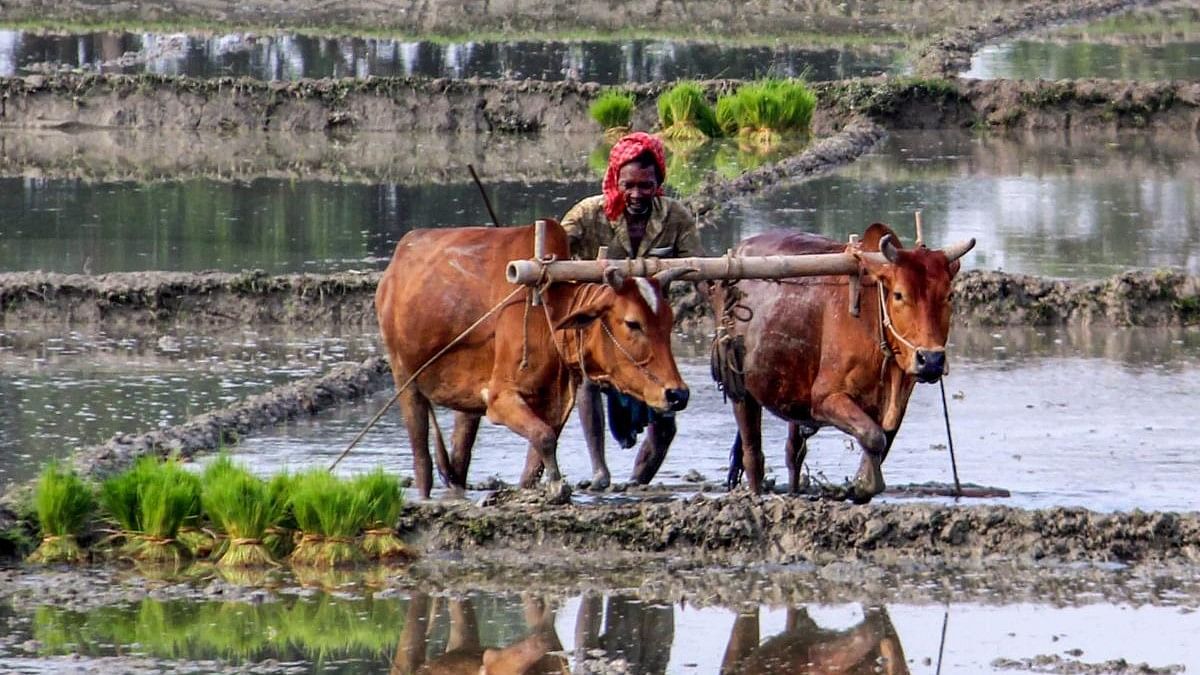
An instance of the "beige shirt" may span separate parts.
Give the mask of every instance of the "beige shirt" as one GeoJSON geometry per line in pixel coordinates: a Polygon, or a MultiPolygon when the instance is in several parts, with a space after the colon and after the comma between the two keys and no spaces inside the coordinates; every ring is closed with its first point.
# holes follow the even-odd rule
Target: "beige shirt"
{"type": "Polygon", "coordinates": [[[568,235],[572,257],[580,259],[595,259],[601,246],[607,246],[609,259],[622,259],[631,257],[652,257],[673,258],[702,256],[703,252],[694,217],[680,202],[665,196],[655,198],[646,230],[635,256],[630,255],[631,243],[624,214],[616,221],[609,221],[604,211],[605,200],[603,194],[584,199],[571,208],[563,218],[561,224],[568,235]]]}

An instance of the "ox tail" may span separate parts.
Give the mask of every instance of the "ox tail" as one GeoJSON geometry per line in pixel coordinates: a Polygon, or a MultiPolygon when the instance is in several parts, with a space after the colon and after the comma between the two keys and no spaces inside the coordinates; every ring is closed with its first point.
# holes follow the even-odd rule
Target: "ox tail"
{"type": "Polygon", "coordinates": [[[443,483],[447,487],[454,487],[454,481],[452,469],[443,434],[434,413],[432,404],[429,408],[429,419],[434,433],[435,447],[435,459],[437,469],[443,483]]]}

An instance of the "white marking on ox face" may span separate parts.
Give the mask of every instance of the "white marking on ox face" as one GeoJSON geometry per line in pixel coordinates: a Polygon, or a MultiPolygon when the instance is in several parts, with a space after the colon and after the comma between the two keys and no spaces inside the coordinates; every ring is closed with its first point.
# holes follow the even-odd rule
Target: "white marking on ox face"
{"type": "Polygon", "coordinates": [[[481,397],[484,404],[486,406],[490,404],[489,400],[490,396],[489,389],[485,387],[481,391],[481,397]]]}
{"type": "Polygon", "coordinates": [[[648,279],[640,277],[635,277],[634,280],[640,293],[648,306],[653,315],[657,315],[658,311],[658,294],[648,279]]]}

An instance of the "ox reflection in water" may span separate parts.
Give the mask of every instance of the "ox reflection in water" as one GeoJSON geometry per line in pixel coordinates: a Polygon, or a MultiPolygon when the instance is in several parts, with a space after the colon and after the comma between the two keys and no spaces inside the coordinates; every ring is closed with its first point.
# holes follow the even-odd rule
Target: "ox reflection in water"
{"type": "MultiPolygon", "coordinates": [[[[634,396],[660,411],[682,410],[689,394],[676,366],[670,343],[674,315],[664,293],[670,275],[655,280],[625,278],[613,267],[605,272],[606,283],[554,283],[541,289],[541,306],[532,305],[532,292],[506,283],[505,268],[509,261],[528,258],[534,249],[534,227],[511,228],[457,228],[409,231],[400,241],[375,295],[378,319],[412,446],[416,487],[424,498],[431,494],[432,470],[428,442],[432,403],[456,410],[452,456],[448,456],[437,434],[437,466],[446,484],[464,489],[472,448],[481,417],[510,428],[531,443],[521,481],[523,487],[535,486],[543,470],[550,481],[562,480],[555,453],[559,435],[573,406],[575,389],[584,377],[634,396]],[[415,374],[412,386],[403,386],[415,374]]],[[[568,255],[566,234],[556,221],[547,221],[546,253],[564,260],[568,255]]]]}
{"type": "Polygon", "coordinates": [[[731,457],[730,487],[744,468],[751,490],[762,491],[764,470],[761,442],[761,414],[764,407],[788,422],[786,453],[791,490],[797,493],[808,440],[822,426],[832,425],[856,438],[864,450],[861,466],[847,497],[864,503],[885,489],[881,467],[900,425],[915,382],[936,382],[946,370],[945,348],[950,324],[952,279],[959,270],[958,259],[975,244],[973,239],[939,251],[920,246],[912,250],[901,249],[894,231],[878,222],[867,229],[858,248],[812,234],[775,232],[750,237],[735,250],[739,256],[852,252],[859,259],[862,291],[857,313],[851,311],[848,276],[819,276],[776,281],[746,280],[719,288],[714,298],[721,326],[718,344],[736,345],[725,353],[745,362],[717,364],[714,373],[733,402],[739,431],[731,457]]]}

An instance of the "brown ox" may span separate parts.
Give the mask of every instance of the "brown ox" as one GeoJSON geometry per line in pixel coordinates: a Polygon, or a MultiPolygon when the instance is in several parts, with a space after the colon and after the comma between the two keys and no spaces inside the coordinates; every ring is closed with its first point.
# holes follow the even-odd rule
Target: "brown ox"
{"type": "Polygon", "coordinates": [[[884,673],[888,675],[908,675],[909,671],[898,635],[884,607],[863,607],[863,621],[843,631],[824,629],[817,625],[803,608],[787,608],[784,632],[761,641],[758,612],[739,614],[734,623],[720,671],[722,675],[784,675],[842,673],[884,673]]]}
{"type": "MultiPolygon", "coordinates": [[[[669,342],[674,317],[658,280],[624,279],[614,268],[606,273],[607,284],[556,283],[542,290],[543,307],[529,304],[531,292],[521,291],[441,357],[430,360],[515,289],[505,279],[505,267],[510,260],[529,258],[533,250],[533,226],[499,229],[478,227],[411,231],[401,239],[376,291],[376,309],[381,332],[397,387],[429,361],[429,365],[398,398],[413,448],[415,483],[423,498],[431,494],[432,472],[428,439],[432,403],[456,410],[451,457],[437,438],[438,468],[446,484],[464,488],[472,448],[482,415],[528,439],[530,447],[521,482],[526,488],[535,485],[544,468],[548,480],[561,480],[555,452],[559,433],[573,405],[575,387],[584,376],[635,396],[661,411],[683,409],[690,393],[678,373],[669,342]]],[[[567,236],[557,222],[547,221],[546,254],[567,257],[567,236]]]]}
{"type": "MultiPolygon", "coordinates": [[[[788,421],[786,455],[791,491],[798,492],[808,438],[823,426],[832,425],[857,439],[864,451],[860,468],[847,496],[858,502],[866,502],[885,488],[881,468],[902,420],[908,400],[916,381],[936,382],[946,370],[945,346],[949,330],[951,280],[960,268],[957,259],[973,246],[973,240],[946,251],[924,248],[903,251],[890,227],[876,223],[865,231],[859,252],[862,286],[859,317],[849,310],[849,279],[844,276],[807,277],[782,281],[742,281],[737,284],[744,296],[733,313],[748,321],[733,320],[730,338],[745,340],[744,395],[733,403],[739,431],[731,457],[730,484],[736,483],[739,470],[744,468],[751,490],[761,492],[764,472],[760,430],[762,407],[788,421]],[[883,263],[861,252],[882,252],[883,263]]],[[[748,238],[737,248],[738,255],[839,253],[847,249],[847,245],[813,234],[773,232],[748,238]]],[[[728,290],[722,287],[716,294],[714,307],[723,308],[728,290]]]]}

